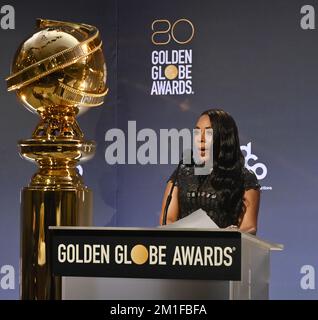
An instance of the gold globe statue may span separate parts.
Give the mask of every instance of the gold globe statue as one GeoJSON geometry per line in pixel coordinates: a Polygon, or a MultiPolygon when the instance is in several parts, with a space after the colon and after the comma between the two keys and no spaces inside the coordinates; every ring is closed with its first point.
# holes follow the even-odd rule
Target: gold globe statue
{"type": "Polygon", "coordinates": [[[39,115],[40,121],[33,133],[32,138],[19,142],[20,152],[23,157],[38,164],[39,170],[33,177],[28,187],[24,188],[21,195],[21,235],[22,239],[21,258],[22,269],[21,286],[21,299],[61,299],[61,279],[50,275],[49,237],[48,226],[81,226],[90,225],[92,221],[92,193],[84,184],[76,169],[79,161],[87,160],[93,156],[95,148],[94,141],[85,141],[75,117],[92,107],[101,105],[108,90],[106,86],[106,68],[99,31],[91,25],[39,19],[37,24],[38,31],[21,45],[14,58],[11,75],[7,79],[8,92],[15,90],[22,103],[31,111],[39,115]]]}

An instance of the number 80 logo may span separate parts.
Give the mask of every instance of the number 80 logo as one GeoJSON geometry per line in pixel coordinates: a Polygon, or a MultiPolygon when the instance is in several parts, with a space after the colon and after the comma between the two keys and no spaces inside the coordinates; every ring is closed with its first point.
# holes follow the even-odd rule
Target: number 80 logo
{"type": "Polygon", "coordinates": [[[152,31],[154,31],[151,37],[152,43],[156,45],[165,45],[171,42],[171,37],[176,43],[184,45],[185,44],[189,43],[192,39],[194,35],[194,27],[191,21],[190,21],[186,19],[180,19],[176,21],[171,25],[170,21],[165,19],[162,19],[158,20],[154,20],[151,26],[152,31]],[[189,36],[188,35],[186,39],[178,39],[176,32],[177,28],[186,25],[191,28],[189,29],[191,30],[189,36]],[[163,36],[161,35],[165,35],[164,40],[159,38],[163,36]]]}

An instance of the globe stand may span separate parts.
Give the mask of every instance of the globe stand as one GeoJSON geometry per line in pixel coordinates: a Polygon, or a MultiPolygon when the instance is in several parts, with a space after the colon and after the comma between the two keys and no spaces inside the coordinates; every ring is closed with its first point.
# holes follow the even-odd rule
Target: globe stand
{"type": "Polygon", "coordinates": [[[22,190],[21,197],[21,299],[61,299],[61,278],[51,276],[50,263],[50,249],[49,226],[88,226],[92,224],[92,193],[84,184],[76,168],[78,162],[90,159],[94,155],[95,147],[94,141],[85,141],[75,117],[87,108],[102,104],[107,91],[106,84],[106,67],[101,48],[102,43],[97,28],[88,25],[40,19],[38,23],[39,31],[22,44],[15,58],[12,69],[12,75],[7,79],[8,91],[16,90],[19,98],[28,109],[40,116],[40,121],[33,133],[32,138],[19,142],[20,154],[26,159],[37,163],[39,170],[34,175],[29,185],[22,190]]]}

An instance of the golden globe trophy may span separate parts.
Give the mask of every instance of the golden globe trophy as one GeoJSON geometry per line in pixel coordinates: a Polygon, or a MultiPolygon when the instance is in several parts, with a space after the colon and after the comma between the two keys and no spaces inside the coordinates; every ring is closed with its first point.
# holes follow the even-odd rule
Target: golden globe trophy
{"type": "Polygon", "coordinates": [[[61,277],[51,277],[50,266],[48,226],[86,226],[92,223],[92,193],[84,184],[76,168],[79,161],[90,159],[94,155],[95,145],[93,141],[85,141],[75,117],[89,108],[102,104],[107,93],[106,82],[106,67],[104,57],[101,49],[102,43],[97,29],[90,25],[39,19],[37,23],[38,30],[20,46],[15,56],[11,74],[7,79],[8,91],[16,90],[19,99],[31,111],[39,115],[40,121],[33,133],[32,138],[19,142],[20,154],[26,159],[37,163],[40,169],[33,177],[29,185],[21,191],[21,284],[20,291],[22,299],[61,299],[61,277]]]}

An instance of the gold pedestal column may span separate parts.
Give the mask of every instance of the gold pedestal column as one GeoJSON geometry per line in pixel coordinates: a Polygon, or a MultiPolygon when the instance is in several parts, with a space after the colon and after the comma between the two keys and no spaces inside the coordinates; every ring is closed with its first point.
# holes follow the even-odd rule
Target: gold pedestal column
{"type": "Polygon", "coordinates": [[[28,187],[24,188],[21,195],[21,299],[61,299],[61,277],[52,277],[50,267],[49,226],[87,226],[92,224],[92,193],[84,184],[76,169],[77,162],[90,159],[96,150],[94,142],[85,140],[76,120],[76,115],[85,111],[90,107],[101,105],[107,92],[106,83],[106,66],[101,48],[102,44],[97,28],[89,25],[39,19],[37,23],[37,32],[20,46],[13,63],[11,76],[7,78],[8,90],[16,90],[18,97],[29,110],[39,115],[40,121],[33,133],[32,138],[19,142],[20,154],[26,159],[37,163],[40,169],[33,177],[28,187]]]}

